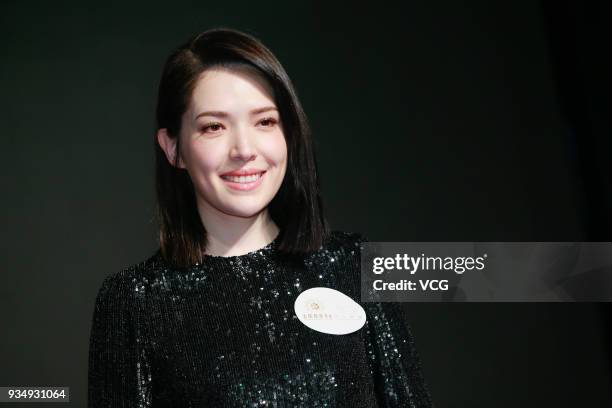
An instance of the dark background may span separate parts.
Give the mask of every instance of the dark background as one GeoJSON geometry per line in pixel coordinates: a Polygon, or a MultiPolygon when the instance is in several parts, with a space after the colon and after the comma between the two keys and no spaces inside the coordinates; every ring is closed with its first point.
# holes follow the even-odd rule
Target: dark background
{"type": "MultiPolygon", "coordinates": [[[[0,8],[0,120],[2,139],[2,283],[0,287],[0,386],[71,386],[72,407],[86,405],[88,340],[95,296],[103,277],[145,259],[157,248],[153,186],[154,103],[161,66],[170,50],[196,32],[218,26],[238,28],[256,35],[275,52],[293,79],[314,130],[327,214],[334,229],[361,232],[373,241],[612,241],[612,200],[610,152],[610,65],[606,62],[609,13],[598,3],[513,1],[509,2],[446,1],[342,4],[294,2],[171,2],[113,3],[3,2],[0,8]]],[[[602,304],[480,304],[405,304],[406,317],[412,327],[433,398],[439,407],[604,407],[612,405],[609,306],[602,304]]]]}

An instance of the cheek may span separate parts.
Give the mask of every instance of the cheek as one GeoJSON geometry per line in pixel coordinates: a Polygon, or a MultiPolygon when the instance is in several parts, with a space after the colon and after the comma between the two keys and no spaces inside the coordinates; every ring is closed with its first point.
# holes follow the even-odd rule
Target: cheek
{"type": "Polygon", "coordinates": [[[196,143],[190,146],[190,164],[189,166],[191,170],[195,172],[197,178],[197,173],[204,174],[212,172],[220,167],[224,160],[224,148],[218,144],[210,143],[205,144],[201,143],[196,143]]]}
{"type": "Polygon", "coordinates": [[[274,137],[267,139],[264,146],[267,158],[270,161],[277,165],[281,165],[286,163],[287,155],[287,147],[285,139],[282,133],[280,132],[274,135],[274,137]]]}

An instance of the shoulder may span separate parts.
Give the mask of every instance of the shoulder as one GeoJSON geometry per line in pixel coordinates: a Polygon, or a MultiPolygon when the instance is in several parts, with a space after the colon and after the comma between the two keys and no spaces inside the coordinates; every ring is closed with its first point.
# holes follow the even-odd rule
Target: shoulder
{"type": "Polygon", "coordinates": [[[329,253],[335,253],[342,256],[346,256],[352,258],[360,256],[362,244],[368,240],[361,234],[356,232],[349,232],[336,230],[331,232],[323,246],[323,251],[329,253]]]}
{"type": "Polygon", "coordinates": [[[319,249],[310,254],[309,261],[319,261],[332,262],[350,260],[354,260],[359,258],[362,243],[368,241],[359,233],[334,230],[330,232],[319,249]]]}
{"type": "Polygon", "coordinates": [[[325,242],[324,247],[328,249],[351,248],[349,249],[359,248],[362,243],[368,241],[362,234],[355,232],[350,232],[334,230],[328,236],[325,242]]]}
{"type": "Polygon", "coordinates": [[[134,301],[139,292],[144,293],[146,288],[157,272],[164,267],[159,251],[157,251],[147,259],[110,274],[104,278],[98,290],[96,301],[96,305],[101,305],[111,302],[119,302],[123,304],[134,301]]]}
{"type": "Polygon", "coordinates": [[[321,279],[320,283],[325,283],[326,286],[334,288],[354,299],[358,299],[360,295],[361,245],[366,239],[359,233],[333,230],[326,238],[322,246],[319,250],[315,251],[307,258],[305,263],[307,267],[314,269],[321,279]]]}

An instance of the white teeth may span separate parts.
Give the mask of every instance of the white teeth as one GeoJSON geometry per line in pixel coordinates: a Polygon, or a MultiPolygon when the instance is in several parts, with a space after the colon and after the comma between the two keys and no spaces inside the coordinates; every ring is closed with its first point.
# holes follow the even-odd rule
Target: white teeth
{"type": "Polygon", "coordinates": [[[223,179],[233,182],[240,183],[250,183],[258,180],[260,177],[262,173],[257,173],[259,174],[255,174],[247,176],[222,176],[223,179]]]}

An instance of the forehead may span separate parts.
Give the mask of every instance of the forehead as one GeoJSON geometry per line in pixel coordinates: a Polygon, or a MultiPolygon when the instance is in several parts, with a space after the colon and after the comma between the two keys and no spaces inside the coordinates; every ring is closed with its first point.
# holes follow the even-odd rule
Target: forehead
{"type": "Polygon", "coordinates": [[[260,75],[249,70],[241,69],[210,69],[203,72],[199,77],[192,95],[191,107],[195,114],[205,110],[215,110],[238,113],[243,110],[247,110],[270,105],[275,106],[273,90],[268,82],[260,75]]]}

